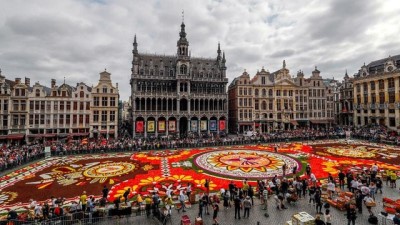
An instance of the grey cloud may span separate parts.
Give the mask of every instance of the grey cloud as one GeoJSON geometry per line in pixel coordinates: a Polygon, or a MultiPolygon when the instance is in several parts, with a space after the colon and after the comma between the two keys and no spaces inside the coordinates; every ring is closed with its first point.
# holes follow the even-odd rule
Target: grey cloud
{"type": "Polygon", "coordinates": [[[283,57],[288,57],[293,55],[294,53],[295,55],[295,50],[291,49],[287,49],[283,50],[277,51],[271,54],[271,57],[277,58],[278,57],[282,58],[283,57]]]}

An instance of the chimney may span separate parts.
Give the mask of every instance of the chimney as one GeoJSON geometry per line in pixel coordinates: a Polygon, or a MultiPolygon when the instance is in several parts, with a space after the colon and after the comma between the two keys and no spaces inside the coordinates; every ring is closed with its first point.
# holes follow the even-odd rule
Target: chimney
{"type": "Polygon", "coordinates": [[[15,82],[16,84],[20,84],[21,78],[15,78],[15,82]]]}
{"type": "Polygon", "coordinates": [[[51,79],[51,88],[54,88],[56,85],[56,79],[51,79]]]}
{"type": "Polygon", "coordinates": [[[26,78],[25,76],[25,85],[29,87],[30,87],[30,78],[26,78]]]}

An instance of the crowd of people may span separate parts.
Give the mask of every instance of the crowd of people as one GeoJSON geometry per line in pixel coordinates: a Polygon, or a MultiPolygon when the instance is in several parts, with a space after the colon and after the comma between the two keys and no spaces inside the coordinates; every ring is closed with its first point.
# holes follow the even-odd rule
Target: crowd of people
{"type": "Polygon", "coordinates": [[[42,144],[26,145],[14,145],[2,144],[0,148],[0,171],[2,171],[13,168],[45,156],[44,151],[45,146],[50,146],[52,155],[78,154],[110,152],[130,151],[155,150],[198,147],[245,144],[299,141],[309,141],[323,139],[333,139],[346,137],[345,131],[350,131],[353,138],[387,142],[390,144],[400,144],[400,136],[384,127],[385,126],[368,126],[360,128],[348,127],[343,128],[319,129],[301,128],[293,130],[278,131],[271,133],[256,133],[252,136],[236,135],[224,135],[223,137],[218,135],[205,136],[204,138],[193,137],[181,138],[131,138],[126,136],[118,139],[108,139],[100,138],[96,140],[86,138],[82,140],[56,141],[42,144]]]}

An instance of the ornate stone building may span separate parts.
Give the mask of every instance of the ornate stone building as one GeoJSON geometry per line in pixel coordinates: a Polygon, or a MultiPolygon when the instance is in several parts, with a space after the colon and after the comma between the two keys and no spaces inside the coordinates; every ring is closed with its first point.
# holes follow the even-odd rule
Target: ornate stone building
{"type": "Polygon", "coordinates": [[[31,142],[42,139],[46,141],[60,139],[69,137],[72,139],[77,139],[89,136],[89,126],[91,95],[91,88],[83,83],[77,83],[75,87],[68,85],[65,82],[58,86],[55,79],[51,79],[51,84],[50,88],[42,85],[38,82],[33,85],[30,92],[28,93],[29,107],[27,126],[27,141],[31,142]]]}
{"type": "Polygon", "coordinates": [[[353,124],[353,104],[354,100],[353,95],[353,78],[348,75],[346,70],[346,72],[343,80],[337,88],[338,92],[337,104],[338,104],[336,112],[337,118],[337,124],[343,126],[352,126],[353,124]]]}
{"type": "Polygon", "coordinates": [[[277,130],[282,130],[293,129],[299,126],[303,127],[308,126],[316,128],[327,128],[333,124],[333,91],[331,86],[326,84],[320,75],[320,71],[316,69],[312,72],[312,76],[308,79],[304,78],[303,72],[299,71],[296,77],[292,78],[289,71],[286,67],[285,61],[283,61],[282,68],[275,72],[271,73],[262,68],[252,79],[246,71],[240,76],[234,79],[228,88],[229,104],[229,131],[242,133],[250,130],[262,133],[277,130]]]}
{"type": "Polygon", "coordinates": [[[218,43],[217,58],[201,58],[191,57],[189,49],[189,43],[186,37],[185,24],[182,22],[177,45],[177,51],[176,55],[157,55],[141,53],[138,52],[138,44],[135,37],[133,45],[133,55],[131,81],[132,118],[133,122],[133,137],[167,136],[173,134],[178,134],[181,136],[194,135],[198,135],[202,133],[217,133],[220,131],[225,131],[227,126],[227,102],[226,85],[228,81],[226,77],[226,63],[225,54],[222,52],[218,43]]]}
{"type": "Polygon", "coordinates": [[[369,124],[383,125],[389,127],[390,129],[400,131],[400,55],[386,58],[371,62],[367,65],[364,64],[359,71],[354,77],[353,88],[354,86],[354,116],[353,121],[355,126],[363,126],[369,124]]]}
{"type": "Polygon", "coordinates": [[[118,83],[115,87],[112,83],[111,78],[111,74],[105,70],[100,73],[100,78],[98,84],[92,88],[91,93],[93,101],[92,104],[91,111],[90,128],[91,136],[95,137],[99,137],[100,133],[103,137],[110,138],[117,138],[118,134],[119,102],[119,98],[118,83]]]}

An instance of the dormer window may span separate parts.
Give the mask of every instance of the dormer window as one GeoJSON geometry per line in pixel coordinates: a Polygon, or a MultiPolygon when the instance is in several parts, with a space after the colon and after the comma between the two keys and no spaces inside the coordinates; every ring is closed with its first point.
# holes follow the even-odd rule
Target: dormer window
{"type": "Polygon", "coordinates": [[[62,97],[66,97],[66,91],[62,91],[62,97]]]}
{"type": "Polygon", "coordinates": [[[103,93],[107,93],[107,87],[105,86],[103,86],[103,93]]]}
{"type": "Polygon", "coordinates": [[[36,97],[40,97],[40,90],[38,89],[36,89],[35,94],[36,97]]]}
{"type": "Polygon", "coordinates": [[[180,74],[187,74],[187,66],[185,65],[181,65],[180,68],[180,74]]]}

